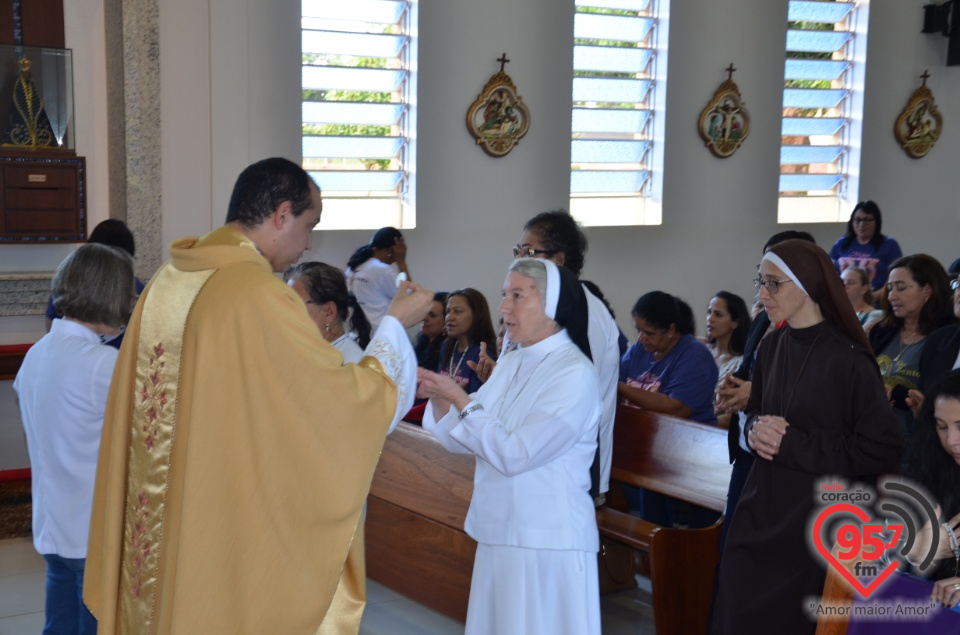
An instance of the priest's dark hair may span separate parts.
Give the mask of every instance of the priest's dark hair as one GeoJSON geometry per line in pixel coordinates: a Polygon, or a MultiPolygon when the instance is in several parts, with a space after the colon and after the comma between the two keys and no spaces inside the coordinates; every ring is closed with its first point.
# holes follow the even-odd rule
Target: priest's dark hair
{"type": "MultiPolygon", "coordinates": [[[[935,415],[936,401],[943,399],[960,400],[960,371],[953,371],[943,376],[926,394],[919,419],[908,441],[906,460],[906,476],[923,486],[941,508],[941,521],[948,521],[960,511],[960,467],[942,445],[938,433],[935,415]]],[[[923,574],[932,579],[943,579],[954,575],[955,562],[949,557],[923,574]]]]}
{"type": "Polygon", "coordinates": [[[584,257],[588,247],[587,240],[576,220],[565,210],[542,212],[525,223],[524,230],[536,233],[543,249],[551,255],[562,252],[564,256],[563,266],[570,270],[576,277],[580,277],[584,264],[584,257]]]}
{"type": "Polygon", "coordinates": [[[51,283],[54,308],[59,315],[91,324],[100,324],[117,328],[126,325],[136,301],[134,283],[134,264],[132,256],[121,249],[96,243],[87,243],[68,255],[57,268],[51,283]]]}
{"type": "Polygon", "coordinates": [[[645,294],[638,299],[631,311],[631,315],[644,321],[656,328],[667,331],[672,324],[680,335],[694,334],[694,319],[692,309],[685,301],[662,291],[653,291],[645,294]]]}
{"type": "Polygon", "coordinates": [[[302,167],[284,158],[269,158],[250,165],[240,174],[235,184],[229,203],[226,219],[227,223],[236,222],[248,227],[255,227],[261,224],[285,201],[291,201],[293,217],[298,217],[311,206],[311,179],[302,167]]]}
{"type": "Polygon", "coordinates": [[[337,318],[345,329],[355,332],[359,346],[364,349],[370,343],[372,327],[354,296],[348,292],[344,275],[337,267],[321,262],[306,262],[293,266],[284,276],[285,281],[300,278],[311,300],[318,305],[333,302],[337,311],[337,318]]]}
{"type": "Polygon", "coordinates": [[[875,221],[874,228],[874,232],[869,243],[875,248],[879,248],[886,237],[882,233],[882,218],[879,206],[874,201],[868,200],[858,202],[852,211],[846,227],[846,232],[841,244],[842,249],[849,248],[856,236],[854,229],[854,217],[858,211],[872,216],[875,221]]]}

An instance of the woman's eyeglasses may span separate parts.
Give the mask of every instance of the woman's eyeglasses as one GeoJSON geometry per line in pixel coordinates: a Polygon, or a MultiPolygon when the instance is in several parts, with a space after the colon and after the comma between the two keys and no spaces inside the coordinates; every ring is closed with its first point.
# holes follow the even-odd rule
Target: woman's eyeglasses
{"type": "Polygon", "coordinates": [[[765,288],[771,295],[777,294],[780,286],[784,284],[794,282],[793,280],[787,279],[778,281],[776,280],[764,280],[760,278],[755,278],[753,281],[754,285],[758,292],[759,292],[761,288],[765,288]]]}
{"type": "Polygon", "coordinates": [[[555,255],[556,251],[537,249],[535,249],[528,245],[517,244],[513,248],[513,254],[515,258],[527,257],[528,258],[534,258],[538,255],[542,254],[548,257],[555,255]]]}

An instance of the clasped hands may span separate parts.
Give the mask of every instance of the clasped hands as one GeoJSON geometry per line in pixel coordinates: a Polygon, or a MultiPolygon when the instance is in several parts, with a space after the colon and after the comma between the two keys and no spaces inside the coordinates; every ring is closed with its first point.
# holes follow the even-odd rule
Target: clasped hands
{"type": "Polygon", "coordinates": [[[777,416],[764,415],[758,417],[752,426],[748,435],[748,444],[762,459],[771,460],[779,453],[782,440],[786,433],[789,424],[783,417],[777,416]]]}
{"type": "Polygon", "coordinates": [[[740,379],[728,374],[718,389],[717,394],[718,400],[716,406],[717,413],[731,414],[735,412],[744,410],[750,395],[752,385],[751,382],[740,379]]]}

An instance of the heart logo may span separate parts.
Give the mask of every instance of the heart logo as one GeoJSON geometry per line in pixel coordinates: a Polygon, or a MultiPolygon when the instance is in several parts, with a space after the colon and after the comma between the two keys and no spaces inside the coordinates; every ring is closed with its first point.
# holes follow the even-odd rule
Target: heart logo
{"type": "Polygon", "coordinates": [[[866,512],[851,504],[835,504],[823,510],[816,519],[813,530],[813,540],[818,551],[834,569],[838,572],[865,598],[869,597],[887,578],[895,572],[899,565],[899,561],[894,560],[876,577],[870,585],[865,587],[831,552],[822,542],[822,527],[827,518],[835,513],[844,512],[852,513],[863,522],[867,522],[871,519],[866,512]]]}

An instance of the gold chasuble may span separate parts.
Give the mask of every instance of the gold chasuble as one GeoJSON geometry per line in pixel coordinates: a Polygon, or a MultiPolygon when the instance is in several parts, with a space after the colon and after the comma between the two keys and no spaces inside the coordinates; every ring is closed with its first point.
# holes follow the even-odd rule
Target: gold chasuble
{"type": "MultiPolygon", "coordinates": [[[[171,245],[171,261],[160,270],[142,295],[128,327],[113,379],[102,436],[86,566],[84,600],[98,620],[100,634],[316,634],[334,595],[382,446],[398,405],[398,390],[407,393],[391,354],[345,366],[338,350],[324,341],[297,294],[280,281],[252,243],[234,228],[222,227],[199,239],[184,239],[171,245]]],[[[347,611],[340,624],[359,620],[360,610],[338,601],[330,611],[347,611]]]]}

